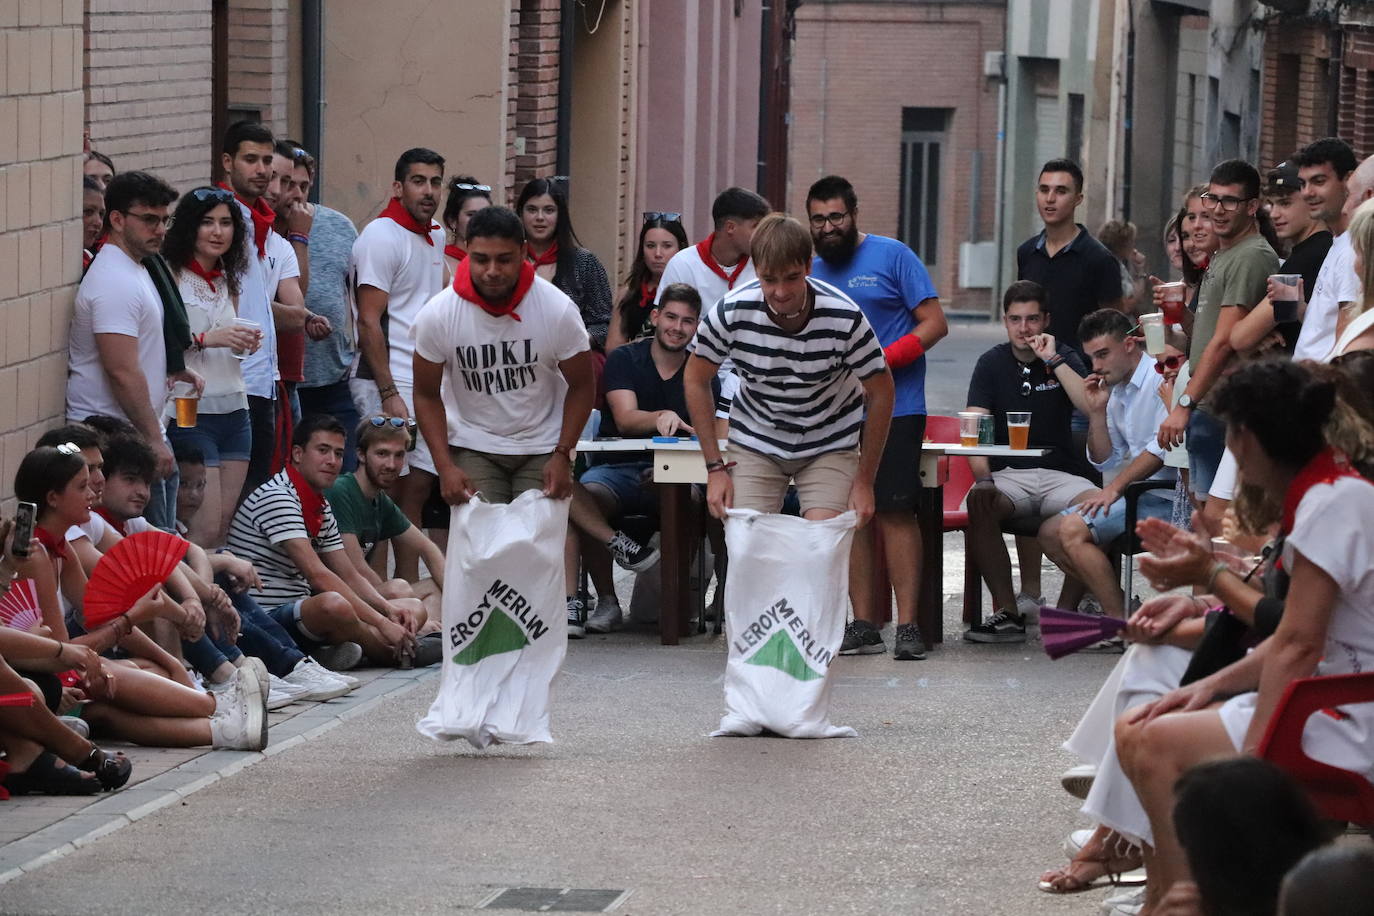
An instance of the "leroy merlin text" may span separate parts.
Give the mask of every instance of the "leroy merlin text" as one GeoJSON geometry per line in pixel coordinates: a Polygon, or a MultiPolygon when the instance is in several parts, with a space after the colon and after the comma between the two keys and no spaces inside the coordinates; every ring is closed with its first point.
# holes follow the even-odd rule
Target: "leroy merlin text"
{"type": "Polygon", "coordinates": [[[520,593],[498,579],[488,590],[479,607],[471,612],[466,619],[455,624],[449,631],[452,648],[459,648],[470,638],[479,632],[488,612],[495,603],[512,617],[519,620],[531,637],[538,640],[548,629],[548,625],[537,615],[532,607],[520,593]]]}
{"type": "Polygon", "coordinates": [[[785,625],[793,633],[795,641],[806,657],[823,670],[833,661],[833,652],[819,645],[785,598],[779,600],[761,614],[757,620],[744,628],[734,642],[734,650],[742,655],[748,648],[761,644],[775,627],[785,625]]]}

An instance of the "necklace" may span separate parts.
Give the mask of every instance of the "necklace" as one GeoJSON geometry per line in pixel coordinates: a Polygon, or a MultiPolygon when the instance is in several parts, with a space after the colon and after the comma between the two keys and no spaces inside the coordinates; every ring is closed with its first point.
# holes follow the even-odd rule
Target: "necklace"
{"type": "Polygon", "coordinates": [[[764,303],[768,311],[775,319],[782,320],[793,320],[804,314],[811,307],[811,299],[810,292],[808,289],[808,294],[802,306],[796,311],[789,313],[780,313],[773,309],[766,299],[764,303]]]}

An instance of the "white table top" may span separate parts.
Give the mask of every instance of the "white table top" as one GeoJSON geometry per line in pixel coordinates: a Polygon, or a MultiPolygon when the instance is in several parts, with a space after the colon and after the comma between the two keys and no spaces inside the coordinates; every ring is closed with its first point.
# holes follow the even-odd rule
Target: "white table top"
{"type": "MultiPolygon", "coordinates": [[[[633,438],[582,440],[577,444],[576,450],[583,453],[632,451],[700,451],[700,443],[694,439],[670,437],[672,441],[649,438],[633,438]]],[[[1016,450],[1004,445],[984,445],[967,447],[952,443],[923,442],[922,451],[929,455],[947,455],[1015,458],[1038,457],[1045,455],[1048,450],[1043,448],[1032,448],[1016,450]]],[[[727,440],[719,440],[719,447],[725,451],[728,446],[727,440]]]]}

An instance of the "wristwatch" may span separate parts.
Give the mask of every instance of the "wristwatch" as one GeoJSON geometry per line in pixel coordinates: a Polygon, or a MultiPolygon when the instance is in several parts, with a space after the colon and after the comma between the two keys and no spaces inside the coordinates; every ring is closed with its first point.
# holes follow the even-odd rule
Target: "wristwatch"
{"type": "Polygon", "coordinates": [[[1179,398],[1176,405],[1190,410],[1196,408],[1197,405],[1195,400],[1188,394],[1184,393],[1179,398]]]}

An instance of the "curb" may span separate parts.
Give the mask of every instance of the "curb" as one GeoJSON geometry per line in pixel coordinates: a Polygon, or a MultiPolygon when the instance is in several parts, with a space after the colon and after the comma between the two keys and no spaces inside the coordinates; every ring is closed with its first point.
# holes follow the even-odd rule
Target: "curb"
{"type": "Polygon", "coordinates": [[[317,714],[328,709],[328,703],[318,704],[308,712],[311,719],[324,719],[321,723],[257,752],[211,751],[125,790],[114,793],[27,836],[0,847],[0,859],[13,859],[13,853],[31,853],[31,857],[0,872],[0,886],[54,862],[106,836],[249,767],[314,739],[391,699],[410,693],[431,680],[437,672],[430,672],[418,677],[405,679],[400,686],[346,707],[326,717],[317,714]],[[206,770],[204,760],[218,753],[230,758],[220,766],[206,770]]]}

